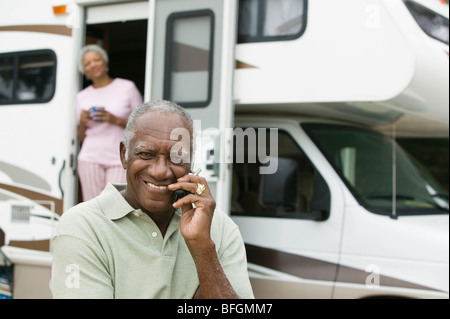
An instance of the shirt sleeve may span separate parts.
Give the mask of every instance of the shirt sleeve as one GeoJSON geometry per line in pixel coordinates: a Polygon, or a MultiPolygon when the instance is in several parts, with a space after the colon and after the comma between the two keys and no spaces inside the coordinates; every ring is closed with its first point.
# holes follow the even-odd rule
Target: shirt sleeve
{"type": "Polygon", "coordinates": [[[132,111],[136,108],[143,103],[143,99],[141,94],[135,84],[133,83],[130,90],[130,110],[132,111]]]}
{"type": "Polygon", "coordinates": [[[250,283],[247,266],[247,260],[245,246],[241,235],[237,226],[228,218],[226,218],[231,225],[229,233],[225,233],[224,240],[218,252],[218,256],[225,274],[233,288],[240,298],[247,299],[253,299],[254,297],[253,291],[250,283]]]}
{"type": "Polygon", "coordinates": [[[102,252],[96,249],[82,239],[69,235],[59,235],[54,238],[52,242],[52,251],[53,255],[52,272],[50,284],[50,288],[54,299],[110,299],[114,298],[114,290],[112,281],[107,266],[106,258],[102,252]]]}

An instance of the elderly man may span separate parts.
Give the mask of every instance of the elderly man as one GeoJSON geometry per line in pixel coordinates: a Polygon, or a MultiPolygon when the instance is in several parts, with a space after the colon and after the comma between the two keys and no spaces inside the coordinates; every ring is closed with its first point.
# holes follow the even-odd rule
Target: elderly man
{"type": "Polygon", "coordinates": [[[130,116],[120,148],[121,162],[127,174],[127,185],[108,185],[98,197],[69,209],[61,218],[52,244],[53,258],[51,288],[54,298],[254,298],[248,276],[245,249],[238,228],[225,213],[215,211],[215,202],[204,178],[189,173],[192,136],[192,120],[184,109],[166,100],[141,104],[130,116]],[[174,191],[181,189],[190,192],[187,196],[174,201],[174,191]],[[183,132],[184,129],[191,137],[187,142],[172,132],[183,132]]]}

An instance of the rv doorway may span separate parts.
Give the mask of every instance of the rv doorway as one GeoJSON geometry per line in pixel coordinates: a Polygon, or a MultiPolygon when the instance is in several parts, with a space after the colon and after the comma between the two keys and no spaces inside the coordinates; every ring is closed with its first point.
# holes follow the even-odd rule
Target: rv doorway
{"type": "MultiPolygon", "coordinates": [[[[144,95],[145,77],[145,69],[147,38],[147,19],[139,20],[91,24],[86,24],[85,45],[92,44],[97,44],[107,51],[109,58],[109,76],[122,78],[134,81],[142,96],[144,95]]],[[[81,89],[85,88],[93,83],[83,76],[81,89]]],[[[83,201],[79,179],[78,181],[78,203],[83,201]]]]}
{"type": "MultiPolygon", "coordinates": [[[[108,53],[110,61],[109,64],[109,72],[112,77],[118,77],[128,79],[135,83],[142,95],[144,94],[145,76],[145,66],[147,39],[147,19],[143,20],[138,20],[117,22],[96,24],[88,24],[86,28],[85,44],[97,44],[103,47],[108,53]]],[[[89,80],[83,79],[83,88],[91,84],[89,80]]]]}

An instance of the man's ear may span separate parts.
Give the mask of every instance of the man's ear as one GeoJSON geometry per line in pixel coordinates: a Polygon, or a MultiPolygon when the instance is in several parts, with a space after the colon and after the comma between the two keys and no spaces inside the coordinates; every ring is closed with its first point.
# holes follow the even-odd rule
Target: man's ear
{"type": "Polygon", "coordinates": [[[127,169],[127,163],[125,153],[126,155],[126,148],[123,142],[120,142],[120,158],[122,165],[123,168],[126,169],[127,169]]]}

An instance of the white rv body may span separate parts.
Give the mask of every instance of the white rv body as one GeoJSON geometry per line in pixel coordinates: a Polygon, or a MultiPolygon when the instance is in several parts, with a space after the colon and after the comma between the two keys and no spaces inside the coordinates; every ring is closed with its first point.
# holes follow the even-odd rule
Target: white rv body
{"type": "MultiPolygon", "coordinates": [[[[238,44],[236,50],[236,59],[246,64],[245,68],[237,69],[235,76],[235,97],[238,110],[251,112],[255,107],[261,112],[271,109],[271,104],[280,112],[295,112],[308,115],[339,119],[372,125],[394,123],[396,118],[420,117],[442,123],[444,135],[448,126],[448,98],[445,94],[449,81],[448,73],[442,71],[448,64],[448,46],[426,35],[417,24],[402,1],[375,1],[371,0],[347,1],[309,1],[306,30],[300,38],[294,41],[250,43],[238,44]],[[430,61],[436,62],[432,67],[430,61]]],[[[412,135],[417,129],[417,125],[412,129],[399,120],[398,128],[412,135]]]]}
{"type": "MultiPolygon", "coordinates": [[[[383,296],[422,298],[448,298],[448,215],[422,216],[403,216],[395,220],[378,215],[361,205],[311,139],[299,126],[304,121],[322,122],[306,117],[331,119],[371,127],[392,136],[448,136],[449,103],[448,96],[449,77],[448,68],[448,46],[423,32],[402,1],[345,1],[346,6],[340,1],[309,1],[306,31],[295,41],[238,44],[236,48],[236,60],[246,65],[235,71],[236,127],[275,127],[287,131],[326,180],[331,194],[330,216],[325,222],[318,221],[231,215],[240,228],[247,246],[253,287],[259,298],[361,298],[383,296]],[[277,259],[275,263],[261,262],[265,258],[277,259]],[[296,263],[297,268],[294,272],[290,263],[296,263]],[[316,269],[312,274],[307,267],[316,269]],[[430,61],[438,62],[430,67],[430,61]],[[327,28],[322,23],[327,20],[327,28]]],[[[420,5],[432,8],[448,19],[448,7],[433,1],[415,1],[420,5]]]]}
{"type": "MultiPolygon", "coordinates": [[[[13,298],[35,298],[50,297],[47,285],[43,284],[50,276],[51,254],[48,245],[60,214],[78,202],[76,164],[78,147],[74,107],[75,95],[82,87],[82,78],[77,71],[77,55],[85,41],[87,29],[122,21],[143,21],[147,23],[145,55],[144,100],[170,98],[188,107],[197,124],[194,167],[201,168],[217,200],[217,208],[229,213],[240,229],[247,247],[251,280],[256,298],[367,298],[374,297],[449,298],[449,222],[447,193],[447,213],[402,215],[375,213],[361,201],[351,182],[355,178],[355,151],[347,149],[342,155],[349,166],[340,174],[304,124],[339,125],[383,132],[395,140],[396,136],[431,136],[448,137],[449,45],[431,37],[421,29],[402,0],[292,0],[268,1],[273,5],[284,3],[280,10],[285,15],[298,4],[304,5],[299,12],[304,26],[295,37],[240,41],[236,35],[239,0],[188,0],[110,1],[79,0],[53,1],[20,0],[0,5],[0,76],[3,57],[18,70],[40,68],[42,64],[25,64],[20,58],[49,52],[55,72],[54,92],[47,101],[34,102],[32,93],[21,90],[22,96],[0,104],[0,227],[6,233],[3,251],[17,268],[13,298]],[[269,132],[274,128],[291,140],[289,147],[302,153],[322,179],[322,187],[328,189],[328,205],[324,216],[314,219],[301,212],[292,217],[256,214],[247,210],[236,210],[236,193],[241,194],[240,201],[264,206],[266,198],[245,197],[237,175],[239,170],[233,161],[233,128],[253,128],[255,132],[269,132]],[[179,44],[206,58],[210,63],[184,69],[182,64],[173,67],[169,57],[179,44]],[[14,218],[13,205],[23,206],[28,213],[25,223],[14,218]],[[206,95],[205,103],[192,103],[194,94],[206,95]],[[208,24],[212,33],[204,32],[208,24]],[[178,29],[178,23],[189,22],[178,29]]],[[[418,5],[448,21],[448,7],[435,0],[410,0],[418,5]]],[[[306,188],[300,172],[300,191],[306,188]]]]}
{"type": "Polygon", "coordinates": [[[330,191],[331,201],[329,218],[323,221],[291,218],[260,217],[233,215],[233,219],[239,226],[245,240],[249,254],[249,266],[253,287],[260,298],[360,298],[381,297],[448,298],[448,215],[412,216],[401,216],[396,220],[384,215],[375,214],[360,204],[318,148],[299,124],[305,122],[312,122],[316,123],[321,121],[289,116],[280,116],[274,121],[273,117],[245,116],[236,120],[237,127],[276,127],[288,133],[305,153],[326,181],[330,191]],[[274,263],[269,263],[270,258],[277,259],[274,263]]]}

